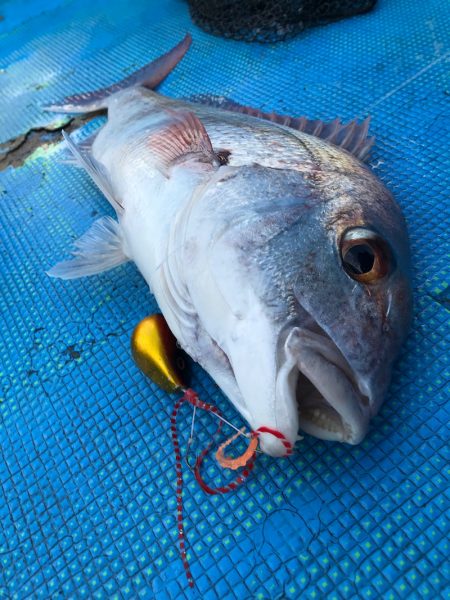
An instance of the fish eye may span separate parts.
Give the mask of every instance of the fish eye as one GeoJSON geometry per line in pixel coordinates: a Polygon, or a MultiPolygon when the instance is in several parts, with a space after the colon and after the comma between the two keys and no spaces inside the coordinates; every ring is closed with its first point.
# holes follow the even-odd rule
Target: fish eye
{"type": "Polygon", "coordinates": [[[385,276],[389,269],[390,258],[387,244],[380,236],[370,229],[360,228],[353,228],[346,231],[342,237],[340,250],[342,263],[347,274],[353,279],[362,283],[373,283],[379,280],[385,276]]]}

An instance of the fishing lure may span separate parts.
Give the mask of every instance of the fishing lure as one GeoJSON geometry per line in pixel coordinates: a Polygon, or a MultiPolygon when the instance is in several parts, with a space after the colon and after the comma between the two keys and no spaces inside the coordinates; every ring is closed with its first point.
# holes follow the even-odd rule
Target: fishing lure
{"type": "Polygon", "coordinates": [[[217,461],[224,468],[228,468],[234,470],[238,469],[240,467],[244,467],[256,451],[258,441],[256,435],[251,435],[251,441],[246,451],[242,455],[235,458],[230,458],[224,455],[225,448],[241,435],[245,435],[245,427],[243,427],[234,435],[223,443],[218,449],[215,456],[217,461]]]}
{"type": "Polygon", "coordinates": [[[181,448],[178,441],[177,418],[179,411],[183,404],[187,403],[193,406],[194,412],[188,449],[192,441],[195,415],[197,408],[206,411],[217,417],[219,421],[214,438],[221,432],[223,422],[237,430],[237,433],[220,445],[216,453],[216,459],[221,467],[236,470],[243,467],[243,472],[232,481],[223,486],[211,487],[204,480],[201,474],[202,463],[212,447],[213,441],[208,444],[197,457],[193,466],[186,460],[201,488],[208,494],[223,494],[234,490],[244,482],[253,469],[257,450],[259,433],[270,433],[280,439],[286,447],[286,454],[290,454],[292,450],[291,444],[278,432],[265,427],[253,432],[245,433],[245,428],[238,429],[226,420],[216,407],[199,399],[198,394],[187,386],[183,378],[185,362],[181,351],[163,316],[158,313],[145,318],[136,326],[131,338],[131,352],[136,363],[142,372],[164,390],[170,393],[183,393],[182,397],[177,400],[173,408],[170,421],[172,441],[175,454],[177,513],[177,523],[180,553],[190,588],[194,586],[194,582],[187,558],[186,543],[183,522],[182,488],[183,484],[181,448]],[[225,450],[240,434],[250,439],[248,447],[242,455],[232,458],[224,455],[225,450]]]}

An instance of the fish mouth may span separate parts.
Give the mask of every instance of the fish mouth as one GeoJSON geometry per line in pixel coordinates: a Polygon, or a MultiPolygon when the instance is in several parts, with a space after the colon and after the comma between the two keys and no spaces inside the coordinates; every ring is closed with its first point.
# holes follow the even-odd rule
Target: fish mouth
{"type": "Polygon", "coordinates": [[[289,333],[285,343],[286,361],[279,374],[284,381],[285,390],[297,405],[298,421],[301,430],[320,439],[358,444],[366,435],[371,415],[369,398],[347,360],[334,342],[318,325],[314,324],[313,328],[294,327],[289,333]]]}

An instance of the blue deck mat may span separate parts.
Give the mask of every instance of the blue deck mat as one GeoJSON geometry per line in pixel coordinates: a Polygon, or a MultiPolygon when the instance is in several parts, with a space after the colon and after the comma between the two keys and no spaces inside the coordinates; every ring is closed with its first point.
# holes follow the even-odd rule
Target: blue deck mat
{"type": "MultiPolygon", "coordinates": [[[[72,598],[315,598],[444,598],[448,589],[448,503],[449,337],[450,116],[449,47],[450,13],[447,0],[380,0],[372,13],[308,31],[288,42],[271,46],[248,45],[209,36],[191,24],[185,2],[50,0],[43,2],[21,0],[0,2],[0,142],[60,119],[42,112],[40,106],[70,94],[112,83],[174,45],[189,29],[195,41],[187,57],[159,89],[172,97],[204,93],[224,95],[265,110],[325,119],[372,115],[377,144],[372,160],[375,171],[394,192],[407,217],[413,250],[415,309],[414,326],[396,369],[389,395],[366,440],[357,448],[305,438],[294,457],[278,460],[262,456],[247,484],[231,495],[210,497],[201,492],[189,471],[185,473],[186,526],[195,591],[188,591],[177,544],[174,460],[169,433],[169,416],[174,400],[144,379],[129,356],[129,336],[136,322],[157,308],[135,266],[127,265],[106,274],[74,282],[51,280],[44,271],[67,254],[72,241],[87,229],[97,214],[111,213],[108,205],[84,173],[59,162],[62,144],[39,149],[21,166],[0,172],[0,598],[72,598]]],[[[234,423],[241,421],[213,382],[197,367],[192,380],[204,400],[215,402],[234,423]]],[[[208,417],[199,420],[200,446],[208,437],[208,417]]],[[[179,418],[185,441],[191,414],[187,409],[179,418]]],[[[211,460],[206,475],[217,484],[220,475],[211,460]]]]}

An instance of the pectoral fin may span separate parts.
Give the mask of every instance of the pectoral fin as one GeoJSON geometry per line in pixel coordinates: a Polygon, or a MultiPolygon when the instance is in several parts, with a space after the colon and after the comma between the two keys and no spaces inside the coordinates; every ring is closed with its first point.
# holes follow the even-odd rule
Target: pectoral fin
{"type": "Polygon", "coordinates": [[[220,162],[212,147],[211,142],[204,126],[197,116],[192,112],[184,110],[177,111],[167,109],[167,123],[163,123],[162,127],[150,136],[149,145],[158,161],[159,168],[164,175],[169,176],[171,168],[189,161],[193,169],[200,170],[207,170],[219,166],[220,162]]]}

